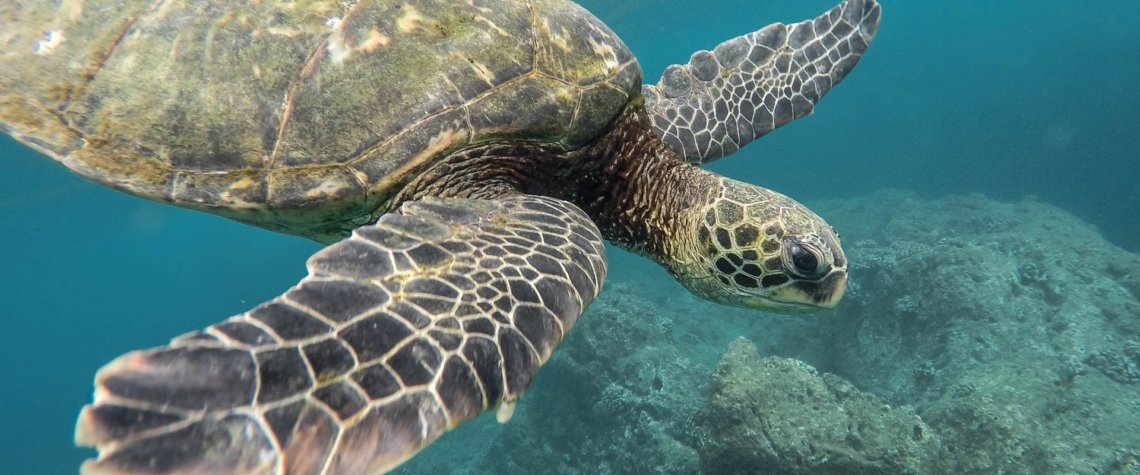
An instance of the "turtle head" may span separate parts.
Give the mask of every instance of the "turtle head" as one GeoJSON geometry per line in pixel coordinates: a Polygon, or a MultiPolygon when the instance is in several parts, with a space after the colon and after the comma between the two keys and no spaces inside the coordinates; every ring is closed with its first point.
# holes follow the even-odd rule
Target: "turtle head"
{"type": "Polygon", "coordinates": [[[666,264],[682,284],[695,294],[715,302],[786,313],[801,312],[834,307],[845,292],[847,261],[835,230],[816,214],[792,199],[768,189],[721,177],[719,193],[714,191],[706,205],[691,208],[681,221],[689,224],[679,231],[673,261],[666,264]]]}

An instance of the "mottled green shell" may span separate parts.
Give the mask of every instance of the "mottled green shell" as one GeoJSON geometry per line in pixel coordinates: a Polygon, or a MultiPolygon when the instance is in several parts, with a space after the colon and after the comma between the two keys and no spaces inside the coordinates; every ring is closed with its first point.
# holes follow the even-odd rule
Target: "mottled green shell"
{"type": "Polygon", "coordinates": [[[224,0],[107,0],[7,1],[0,6],[0,129],[88,177],[140,196],[211,211],[268,228],[317,237],[332,229],[367,221],[400,187],[441,157],[468,146],[494,141],[531,141],[575,149],[592,141],[640,88],[641,74],[635,59],[611,30],[579,6],[564,0],[285,1],[239,2],[224,0]]]}

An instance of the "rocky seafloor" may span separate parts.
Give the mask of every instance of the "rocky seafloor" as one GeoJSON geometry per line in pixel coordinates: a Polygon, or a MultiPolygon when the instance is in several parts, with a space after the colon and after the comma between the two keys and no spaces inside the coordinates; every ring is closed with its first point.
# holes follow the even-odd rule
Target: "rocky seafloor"
{"type": "Polygon", "coordinates": [[[972,195],[928,200],[897,192],[885,192],[864,198],[811,205],[841,231],[851,264],[849,292],[838,309],[795,318],[719,306],[694,298],[658,270],[641,277],[614,278],[543,369],[507,425],[499,425],[489,414],[452,432],[400,468],[400,473],[782,473],[1109,474],[1140,473],[1140,258],[1105,241],[1096,230],[1065,211],[1031,199],[1007,204],[972,195]]]}

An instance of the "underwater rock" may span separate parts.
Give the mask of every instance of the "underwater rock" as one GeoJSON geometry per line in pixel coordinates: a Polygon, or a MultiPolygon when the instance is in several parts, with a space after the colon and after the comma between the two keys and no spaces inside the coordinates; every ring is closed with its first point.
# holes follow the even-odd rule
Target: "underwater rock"
{"type": "Polygon", "coordinates": [[[701,440],[701,462],[704,473],[827,474],[889,474],[926,473],[925,465],[939,453],[940,440],[923,421],[909,409],[891,408],[874,396],[859,390],[843,379],[831,374],[820,374],[813,368],[795,359],[759,356],[754,345],[742,337],[731,344],[717,367],[711,395],[701,421],[706,436],[701,440]]]}
{"type": "Polygon", "coordinates": [[[924,200],[912,194],[886,192],[816,208],[840,229],[851,265],[848,295],[832,317],[798,322],[773,322],[774,327],[793,326],[799,333],[784,331],[778,340],[760,333],[748,335],[767,354],[790,355],[842,378],[894,405],[911,405],[941,438],[946,455],[931,468],[932,473],[1140,473],[1125,455],[1140,445],[1140,395],[1137,391],[1140,331],[1140,304],[1137,300],[1140,258],[1106,241],[1093,227],[1057,207],[1030,199],[1006,204],[977,195],[924,200]]]}
{"type": "Polygon", "coordinates": [[[1106,350],[1090,354],[1085,360],[1086,364],[1099,370],[1112,380],[1122,383],[1129,384],[1140,383],[1140,342],[1130,341],[1124,345],[1123,355],[1110,350],[1106,350]]]}

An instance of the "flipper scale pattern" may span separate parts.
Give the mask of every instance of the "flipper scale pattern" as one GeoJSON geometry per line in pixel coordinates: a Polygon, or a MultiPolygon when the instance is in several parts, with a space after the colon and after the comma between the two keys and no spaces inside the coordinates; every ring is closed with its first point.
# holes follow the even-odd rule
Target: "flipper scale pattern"
{"type": "Polygon", "coordinates": [[[781,126],[811,113],[819,100],[846,76],[861,58],[875,34],[880,20],[880,6],[873,0],[847,0],[817,18],[790,25],[774,23],[755,32],[725,41],[712,50],[693,53],[688,64],[668,66],[656,85],[644,85],[642,91],[650,118],[658,135],[679,155],[691,163],[706,163],[731,154],[748,143],[781,126]]]}
{"type": "Polygon", "coordinates": [[[201,473],[332,474],[376,474],[391,469],[454,426],[500,404],[519,398],[541,365],[599,291],[606,271],[601,234],[585,214],[567,202],[535,196],[513,196],[493,201],[430,198],[410,203],[308,259],[309,275],[283,295],[207,329],[179,337],[168,346],[125,354],[103,368],[97,376],[95,400],[80,415],[76,441],[99,448],[101,456],[84,464],[84,473],[145,474],[201,473]]]}

